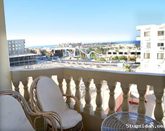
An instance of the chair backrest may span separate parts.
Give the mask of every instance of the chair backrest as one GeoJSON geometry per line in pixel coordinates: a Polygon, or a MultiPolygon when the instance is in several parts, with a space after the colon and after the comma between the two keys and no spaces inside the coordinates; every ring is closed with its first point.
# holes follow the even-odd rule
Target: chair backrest
{"type": "Polygon", "coordinates": [[[0,94],[0,131],[34,131],[34,130],[31,124],[25,114],[23,109],[21,105],[18,101],[18,100],[13,97],[9,95],[6,95],[0,94]]]}
{"type": "Polygon", "coordinates": [[[58,86],[51,78],[44,76],[40,76],[36,86],[37,86],[36,88],[36,92],[39,103],[43,111],[54,111],[58,113],[59,114],[68,108],[68,107],[65,102],[63,98],[62,94],[59,87],[58,86]]]}

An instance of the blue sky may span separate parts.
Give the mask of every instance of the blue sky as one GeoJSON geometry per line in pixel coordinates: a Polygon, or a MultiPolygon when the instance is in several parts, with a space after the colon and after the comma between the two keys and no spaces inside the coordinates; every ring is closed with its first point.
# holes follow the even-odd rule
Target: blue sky
{"type": "Polygon", "coordinates": [[[160,24],[165,23],[165,0],[101,0],[4,0],[5,8],[6,25],[7,35],[7,39],[17,39],[22,38],[26,39],[27,46],[35,45],[56,44],[67,42],[103,42],[110,41],[127,40],[131,40],[135,39],[136,33],[136,25],[153,24],[160,24]]]}

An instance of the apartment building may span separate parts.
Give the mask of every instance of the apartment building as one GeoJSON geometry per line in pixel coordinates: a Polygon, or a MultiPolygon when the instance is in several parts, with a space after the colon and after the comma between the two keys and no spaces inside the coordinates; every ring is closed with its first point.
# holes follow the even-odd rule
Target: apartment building
{"type": "Polygon", "coordinates": [[[25,40],[23,39],[18,39],[16,40],[8,40],[8,43],[9,55],[16,55],[21,54],[25,54],[26,51],[25,46],[25,40]]]}
{"type": "Polygon", "coordinates": [[[30,53],[29,53],[27,49],[25,47],[25,39],[18,39],[14,40],[8,40],[8,46],[9,54],[10,66],[19,66],[26,65],[35,64],[36,62],[36,56],[38,55],[30,53]]]}
{"type": "Polygon", "coordinates": [[[148,67],[155,68],[163,68],[163,67],[165,64],[165,24],[160,24],[162,25],[140,25],[136,27],[137,32],[138,30],[138,35],[140,35],[135,38],[138,40],[140,40],[141,50],[141,66],[144,68],[148,67]]]}

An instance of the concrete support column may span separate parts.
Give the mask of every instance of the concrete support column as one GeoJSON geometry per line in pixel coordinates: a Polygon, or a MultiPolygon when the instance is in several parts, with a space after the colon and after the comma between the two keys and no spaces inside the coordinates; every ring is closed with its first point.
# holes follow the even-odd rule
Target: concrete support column
{"type": "Polygon", "coordinates": [[[6,90],[11,89],[11,81],[10,68],[9,59],[8,46],[6,34],[5,20],[4,11],[4,5],[3,0],[0,0],[0,90],[6,90]]]}

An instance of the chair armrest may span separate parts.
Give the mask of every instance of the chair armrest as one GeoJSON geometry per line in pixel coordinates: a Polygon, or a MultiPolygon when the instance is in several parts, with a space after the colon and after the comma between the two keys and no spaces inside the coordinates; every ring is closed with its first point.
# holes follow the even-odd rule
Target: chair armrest
{"type": "Polygon", "coordinates": [[[50,112],[38,112],[40,111],[36,112],[34,114],[34,112],[29,114],[33,117],[34,117],[33,124],[33,125],[36,130],[36,122],[39,118],[43,118],[48,121],[46,122],[49,123],[51,126],[51,131],[57,131],[57,125],[55,120],[57,120],[58,122],[56,115],[55,117],[54,113],[50,112]]]}
{"type": "Polygon", "coordinates": [[[64,95],[67,99],[72,98],[75,100],[75,108],[79,113],[80,111],[80,102],[76,97],[71,95],[63,94],[63,97],[64,95]]]}
{"type": "Polygon", "coordinates": [[[45,117],[45,119],[47,123],[47,124],[51,126],[52,131],[57,131],[61,130],[59,131],[63,131],[62,125],[61,118],[56,112],[50,111],[41,111],[43,112],[37,111],[36,113],[38,116],[39,117],[34,120],[34,125],[36,121],[36,120],[42,116],[44,119],[45,117]],[[57,128],[57,122],[59,124],[60,128],[59,130],[57,128]]]}
{"type": "Polygon", "coordinates": [[[55,112],[51,111],[47,112],[49,113],[55,122],[56,123],[57,122],[58,123],[60,127],[60,131],[64,130],[63,129],[62,127],[64,126],[62,126],[61,117],[55,112]]]}

